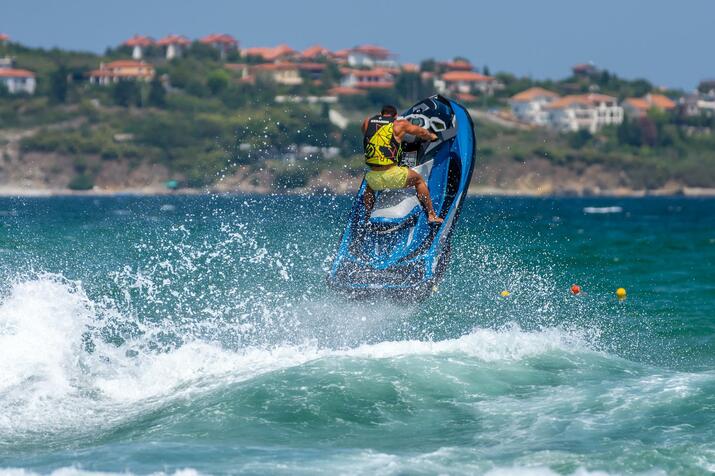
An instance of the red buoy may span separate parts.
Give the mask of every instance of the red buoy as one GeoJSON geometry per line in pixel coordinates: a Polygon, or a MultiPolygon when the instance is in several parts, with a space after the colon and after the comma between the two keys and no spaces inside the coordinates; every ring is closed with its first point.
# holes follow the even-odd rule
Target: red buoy
{"type": "Polygon", "coordinates": [[[572,293],[572,294],[577,295],[581,292],[581,288],[579,285],[575,284],[573,284],[570,289],[572,293]]]}

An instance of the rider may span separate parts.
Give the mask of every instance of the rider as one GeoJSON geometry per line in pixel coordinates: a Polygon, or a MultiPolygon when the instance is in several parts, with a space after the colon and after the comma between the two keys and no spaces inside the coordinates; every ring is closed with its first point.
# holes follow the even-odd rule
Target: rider
{"type": "Polygon", "coordinates": [[[410,134],[425,140],[436,141],[437,135],[421,127],[413,124],[406,120],[397,118],[397,109],[391,105],[384,105],[380,114],[365,119],[362,126],[364,137],[365,162],[371,169],[365,176],[367,184],[364,196],[364,202],[368,218],[375,202],[375,196],[374,192],[387,189],[400,189],[415,186],[417,197],[426,213],[430,223],[440,223],[444,220],[435,214],[427,185],[423,177],[418,173],[408,167],[397,165],[401,150],[401,144],[406,134],[410,134]]]}

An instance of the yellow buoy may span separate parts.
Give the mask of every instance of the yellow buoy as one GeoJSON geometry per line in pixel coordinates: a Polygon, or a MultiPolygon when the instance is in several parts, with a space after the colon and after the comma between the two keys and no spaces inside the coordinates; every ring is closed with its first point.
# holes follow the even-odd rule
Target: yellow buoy
{"type": "Polygon", "coordinates": [[[503,290],[500,294],[501,297],[508,297],[510,294],[510,292],[506,290],[503,290]]]}
{"type": "Polygon", "coordinates": [[[625,288],[621,288],[623,287],[616,289],[616,295],[619,300],[623,300],[626,298],[627,294],[625,288]]]}

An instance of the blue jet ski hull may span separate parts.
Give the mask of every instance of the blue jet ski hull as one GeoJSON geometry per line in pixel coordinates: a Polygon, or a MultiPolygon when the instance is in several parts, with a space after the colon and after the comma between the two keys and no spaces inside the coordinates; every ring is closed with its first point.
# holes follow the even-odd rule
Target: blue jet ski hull
{"type": "Polygon", "coordinates": [[[445,221],[440,225],[430,225],[417,199],[414,188],[376,192],[375,206],[368,221],[363,201],[366,184],[364,179],[355,198],[348,223],[342,236],[338,251],[328,276],[328,282],[331,287],[354,298],[381,294],[417,299],[427,297],[442,277],[449,261],[451,239],[474,170],[476,143],[473,123],[466,109],[458,103],[438,95],[420,101],[401,116],[434,132],[440,137],[433,142],[404,141],[403,145],[404,153],[402,163],[420,172],[427,182],[435,211],[445,221]]]}

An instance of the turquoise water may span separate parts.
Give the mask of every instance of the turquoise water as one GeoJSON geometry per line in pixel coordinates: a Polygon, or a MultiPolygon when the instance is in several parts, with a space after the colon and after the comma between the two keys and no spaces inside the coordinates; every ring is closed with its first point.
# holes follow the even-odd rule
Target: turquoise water
{"type": "Polygon", "coordinates": [[[0,469],[9,474],[90,472],[248,474],[705,474],[715,470],[715,200],[675,198],[629,199],[551,199],[471,198],[465,204],[450,268],[437,293],[424,303],[350,302],[332,294],[323,284],[351,201],[343,197],[204,197],[0,199],[0,469]],[[625,286],[629,298],[619,303],[613,291],[625,286]],[[574,282],[584,289],[578,297],[568,291],[574,282]]]}

